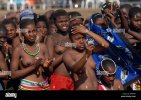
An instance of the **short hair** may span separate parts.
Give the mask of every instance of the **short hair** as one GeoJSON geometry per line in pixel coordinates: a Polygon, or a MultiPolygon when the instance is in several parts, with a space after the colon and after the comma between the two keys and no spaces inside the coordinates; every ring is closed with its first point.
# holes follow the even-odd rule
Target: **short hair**
{"type": "Polygon", "coordinates": [[[68,16],[68,13],[63,9],[59,9],[55,11],[52,16],[53,16],[53,18],[55,21],[57,17],[60,16],[68,16]]]}
{"type": "Polygon", "coordinates": [[[47,27],[47,22],[45,16],[41,15],[40,15],[38,16],[37,17],[37,22],[36,23],[40,22],[41,21],[45,23],[47,27]]]}
{"type": "Polygon", "coordinates": [[[35,24],[35,21],[32,19],[24,19],[20,21],[20,28],[22,29],[26,27],[26,26],[31,24],[35,24]]]}
{"type": "Polygon", "coordinates": [[[96,13],[92,15],[92,19],[94,23],[95,23],[98,18],[102,18],[102,14],[100,13],[96,13]]]}
{"type": "Polygon", "coordinates": [[[76,11],[73,11],[68,13],[70,20],[70,21],[75,19],[78,18],[82,19],[83,22],[84,20],[84,19],[80,13],[76,11]]]}
{"type": "Polygon", "coordinates": [[[13,24],[11,25],[15,27],[13,28],[16,28],[16,24],[10,19],[4,19],[2,23],[4,26],[8,24],[13,24]]]}
{"type": "Polygon", "coordinates": [[[115,63],[112,59],[108,58],[104,59],[100,62],[99,70],[102,71],[107,71],[109,67],[115,67],[116,69],[116,64],[115,63]]]}
{"type": "Polygon", "coordinates": [[[141,8],[137,7],[132,7],[129,11],[129,15],[128,13],[129,17],[129,18],[133,18],[137,13],[141,13],[141,8]]]}

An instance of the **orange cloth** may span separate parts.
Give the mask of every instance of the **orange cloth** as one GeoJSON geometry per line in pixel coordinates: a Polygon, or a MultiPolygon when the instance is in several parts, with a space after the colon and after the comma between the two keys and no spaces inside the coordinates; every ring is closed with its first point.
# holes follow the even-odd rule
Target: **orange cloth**
{"type": "Polygon", "coordinates": [[[73,80],[69,77],[63,76],[58,74],[54,74],[52,75],[51,75],[50,79],[51,83],[50,81],[50,86],[49,90],[74,90],[74,85],[73,80]]]}

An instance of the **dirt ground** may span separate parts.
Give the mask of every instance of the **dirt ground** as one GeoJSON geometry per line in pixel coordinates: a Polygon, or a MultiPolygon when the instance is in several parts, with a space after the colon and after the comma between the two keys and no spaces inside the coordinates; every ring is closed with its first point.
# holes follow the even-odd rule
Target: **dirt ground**
{"type": "MultiPolygon", "coordinates": [[[[79,11],[82,15],[84,18],[89,18],[93,13],[98,12],[100,11],[97,9],[83,9],[77,8],[79,9],[66,9],[64,10],[71,11],[79,11]]],[[[42,14],[49,10],[50,10],[52,9],[42,10],[37,10],[39,9],[35,10],[34,9],[35,13],[40,14],[42,14]]],[[[2,10],[0,10],[0,16],[4,16],[8,11],[2,10]]],[[[56,10],[55,8],[54,10],[56,10]]]]}

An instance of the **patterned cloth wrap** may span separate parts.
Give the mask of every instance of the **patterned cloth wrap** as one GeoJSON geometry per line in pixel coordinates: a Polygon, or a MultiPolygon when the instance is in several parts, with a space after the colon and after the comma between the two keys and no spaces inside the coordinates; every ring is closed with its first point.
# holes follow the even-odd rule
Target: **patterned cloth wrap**
{"type": "Polygon", "coordinates": [[[22,79],[19,87],[19,90],[48,90],[49,89],[49,85],[47,81],[41,82],[39,83],[31,81],[26,79],[22,79]]]}

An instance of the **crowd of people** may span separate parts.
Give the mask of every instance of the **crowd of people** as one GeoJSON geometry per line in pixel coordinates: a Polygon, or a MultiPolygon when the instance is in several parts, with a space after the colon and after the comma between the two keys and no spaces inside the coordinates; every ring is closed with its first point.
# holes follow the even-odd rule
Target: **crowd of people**
{"type": "Polygon", "coordinates": [[[0,19],[0,90],[125,90],[129,89],[136,90],[140,90],[137,86],[141,86],[140,79],[141,55],[141,34],[141,8],[137,7],[133,7],[128,4],[121,5],[119,8],[118,4],[110,2],[106,2],[102,7],[101,12],[94,13],[91,18],[86,20],[79,12],[75,11],[68,12],[63,9],[51,10],[42,15],[38,15],[31,9],[26,9],[16,13],[10,13],[6,15],[3,19],[0,19]],[[137,77],[129,79],[128,86],[124,86],[126,85],[117,73],[119,68],[125,68],[126,66],[129,71],[130,68],[137,69],[133,71],[139,74],[137,77]],[[124,49],[127,52],[119,51],[124,49]],[[120,33],[121,37],[115,33],[120,33]],[[126,64],[122,63],[125,62],[126,64]],[[132,65],[131,67],[128,66],[132,65]]]}

